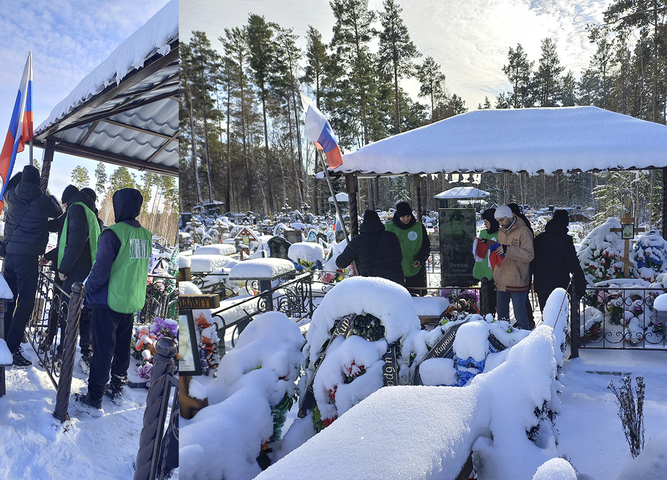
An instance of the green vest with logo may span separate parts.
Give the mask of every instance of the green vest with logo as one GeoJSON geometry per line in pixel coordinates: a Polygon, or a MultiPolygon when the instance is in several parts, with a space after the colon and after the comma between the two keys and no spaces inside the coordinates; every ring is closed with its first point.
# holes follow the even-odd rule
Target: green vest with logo
{"type": "MultiPolygon", "coordinates": [[[[98,245],[99,237],[101,232],[98,220],[95,214],[88,206],[81,202],[76,202],[69,206],[79,205],[83,207],[88,225],[88,230],[91,259],[91,265],[94,264],[98,245]]],[[[67,243],[67,236],[69,213],[69,208],[67,215],[65,218],[58,244],[58,253],[57,266],[59,269],[63,258],[67,243]]]]}
{"type": "Polygon", "coordinates": [[[143,308],[145,302],[149,263],[152,250],[152,234],[143,227],[133,227],[122,221],[109,227],[117,236],[121,243],[121,246],[111,268],[108,289],[108,307],[116,312],[128,314],[137,312],[143,308]]]}
{"type": "Polygon", "coordinates": [[[422,266],[414,267],[412,265],[421,249],[423,241],[423,228],[421,222],[417,222],[408,229],[401,229],[392,222],[385,223],[385,229],[396,234],[400,243],[403,257],[402,260],[402,266],[403,272],[406,277],[411,277],[417,274],[422,266]]]}

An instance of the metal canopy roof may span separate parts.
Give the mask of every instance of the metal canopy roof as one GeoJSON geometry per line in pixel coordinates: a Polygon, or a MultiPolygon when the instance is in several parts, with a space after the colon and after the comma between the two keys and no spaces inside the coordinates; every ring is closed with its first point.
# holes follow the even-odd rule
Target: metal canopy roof
{"type": "Polygon", "coordinates": [[[34,136],[35,145],[44,148],[48,140],[55,141],[55,151],[112,164],[176,176],[179,172],[178,151],[179,124],[178,119],[178,82],[179,62],[178,37],[169,42],[171,48],[167,56],[155,51],[144,61],[143,66],[126,75],[118,84],[114,82],[60,118],[45,126],[41,126],[34,136]]]}

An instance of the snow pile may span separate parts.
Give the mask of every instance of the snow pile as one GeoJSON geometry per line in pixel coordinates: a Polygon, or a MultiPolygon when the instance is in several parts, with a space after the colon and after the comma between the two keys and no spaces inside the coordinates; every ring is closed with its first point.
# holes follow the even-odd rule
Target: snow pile
{"type": "Polygon", "coordinates": [[[446,311],[449,306],[449,302],[447,298],[439,297],[412,297],[412,301],[418,316],[421,317],[439,317],[446,311]]]}
{"type": "Polygon", "coordinates": [[[202,293],[200,289],[193,283],[189,281],[179,281],[179,295],[201,295],[202,293]]]}
{"type": "Polygon", "coordinates": [[[667,311],[667,294],[662,294],[657,297],[656,298],[653,305],[656,310],[659,311],[663,312],[667,311]]]}
{"type": "Polygon", "coordinates": [[[191,272],[202,273],[208,273],[226,266],[230,261],[234,261],[230,257],[218,255],[193,255],[190,257],[190,266],[191,272]]]}
{"type": "Polygon", "coordinates": [[[190,420],[182,420],[180,435],[180,479],[234,478],[239,480],[252,478],[262,471],[256,461],[263,445],[267,445],[273,435],[280,435],[281,423],[276,432],[273,409],[294,394],[295,382],[301,367],[302,358],[300,350],[304,340],[297,325],[280,312],[269,312],[259,316],[247,326],[240,336],[236,347],[221,359],[218,378],[208,384],[205,390],[210,404],[190,420]]]}
{"type": "Polygon", "coordinates": [[[538,446],[529,440],[526,433],[540,423],[533,411],[554,400],[552,384],[555,376],[554,339],[549,326],[539,327],[506,354],[506,361],[487,374],[478,376],[466,387],[396,387],[379,389],[346,413],[330,426],[260,474],[258,480],[290,478],[295,479],[322,478],[323,459],[327,469],[336,479],[436,478],[455,478],[473,448],[480,454],[480,465],[485,478],[531,478],[541,464],[558,455],[550,428],[543,427],[538,446]]]}
{"type": "Polygon", "coordinates": [[[231,279],[268,279],[272,278],[295,271],[294,264],[289,260],[274,258],[262,258],[260,259],[252,259],[241,262],[236,265],[230,270],[229,275],[231,279]]]}
{"type": "Polygon", "coordinates": [[[211,244],[209,245],[201,246],[196,249],[191,255],[232,255],[236,253],[236,249],[234,245],[230,244],[211,244]]]}
{"type": "Polygon", "coordinates": [[[316,268],[321,268],[324,257],[324,249],[320,244],[308,242],[300,242],[290,245],[288,252],[288,258],[296,264],[299,270],[299,267],[307,269],[316,268]]]}
{"type": "Polygon", "coordinates": [[[531,480],[577,480],[577,474],[575,470],[569,462],[562,458],[552,458],[540,466],[531,480]]]}
{"type": "Polygon", "coordinates": [[[192,267],[191,266],[191,256],[183,253],[180,253],[178,256],[179,265],[179,269],[188,268],[192,267]]]}
{"type": "MultiPolygon", "coordinates": [[[[623,277],[624,271],[624,264],[621,259],[624,254],[624,242],[621,238],[620,231],[621,225],[617,219],[609,218],[604,224],[592,230],[582,242],[577,253],[582,268],[588,285],[592,286],[598,282],[623,277]],[[619,232],[611,232],[610,228],[618,228],[619,232]]],[[[634,267],[629,267],[630,276],[634,276],[634,267]]],[[[631,262],[635,254],[630,250],[629,254],[631,262]]]]}
{"type": "Polygon", "coordinates": [[[0,365],[11,365],[13,361],[13,357],[4,339],[0,338],[0,365]]]}
{"type": "Polygon", "coordinates": [[[635,254],[635,265],[640,277],[649,281],[654,281],[659,273],[667,272],[667,262],[665,261],[667,256],[667,242],[662,236],[654,232],[638,237],[633,249],[635,254]]]}

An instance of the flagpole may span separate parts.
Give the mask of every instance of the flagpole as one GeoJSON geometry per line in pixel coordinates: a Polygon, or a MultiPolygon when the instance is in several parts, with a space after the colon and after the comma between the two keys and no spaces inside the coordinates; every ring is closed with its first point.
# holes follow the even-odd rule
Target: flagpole
{"type": "MultiPolygon", "coordinates": [[[[319,154],[320,159],[323,165],[325,175],[327,182],[334,204],[336,212],[336,215],[340,221],[344,234],[346,242],[349,244],[349,238],[346,226],[340,210],[332,184],[329,173],[329,169],[327,161],[322,150],[316,149],[319,154]]],[[[359,272],[356,263],[356,259],[352,263],[354,271],[357,275],[359,272]]]]}

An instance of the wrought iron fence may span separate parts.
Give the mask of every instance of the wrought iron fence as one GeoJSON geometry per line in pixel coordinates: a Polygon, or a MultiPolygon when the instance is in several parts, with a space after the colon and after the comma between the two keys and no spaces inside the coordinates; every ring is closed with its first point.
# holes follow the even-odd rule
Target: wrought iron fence
{"type": "Polygon", "coordinates": [[[613,286],[587,288],[584,298],[574,300],[571,306],[572,315],[571,332],[573,349],[578,348],[663,349],[667,348],[667,332],[665,326],[667,322],[666,312],[655,311],[654,300],[667,290],[660,288],[644,288],[636,286],[619,287],[613,286]]]}
{"type": "Polygon", "coordinates": [[[40,269],[35,299],[35,306],[26,331],[29,342],[37,354],[40,363],[48,374],[55,388],[57,390],[62,366],[65,332],[69,310],[70,295],[64,292],[60,284],[55,281],[55,272],[46,267],[40,269]]]}

